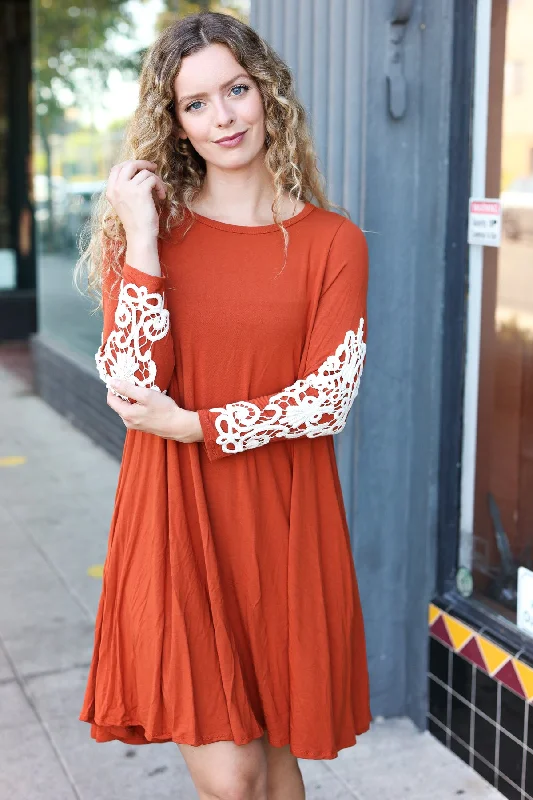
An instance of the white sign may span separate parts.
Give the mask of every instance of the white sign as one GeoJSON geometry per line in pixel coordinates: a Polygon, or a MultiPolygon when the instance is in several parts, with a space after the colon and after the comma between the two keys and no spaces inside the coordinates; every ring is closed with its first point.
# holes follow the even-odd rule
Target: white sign
{"type": "Polygon", "coordinates": [[[502,215],[500,199],[478,199],[470,198],[469,206],[468,243],[472,245],[479,245],[499,247],[501,239],[501,225],[502,215]]]}
{"type": "Polygon", "coordinates": [[[16,264],[15,251],[8,249],[0,249],[0,290],[10,290],[16,288],[16,264]]]}
{"type": "Polygon", "coordinates": [[[533,637],[533,572],[524,567],[518,567],[517,612],[517,627],[533,637]]]}

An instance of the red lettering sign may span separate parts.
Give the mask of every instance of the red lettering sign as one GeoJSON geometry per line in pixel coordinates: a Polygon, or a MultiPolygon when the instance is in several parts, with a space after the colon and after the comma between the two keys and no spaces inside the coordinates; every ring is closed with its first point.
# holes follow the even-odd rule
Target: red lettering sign
{"type": "Polygon", "coordinates": [[[500,212],[500,204],[495,202],[475,201],[471,201],[471,213],[482,214],[498,215],[500,212]]]}

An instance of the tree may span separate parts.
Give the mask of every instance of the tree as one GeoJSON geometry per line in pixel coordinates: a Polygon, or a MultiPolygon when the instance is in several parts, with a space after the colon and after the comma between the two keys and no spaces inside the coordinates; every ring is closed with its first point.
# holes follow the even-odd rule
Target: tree
{"type": "Polygon", "coordinates": [[[122,73],[131,73],[132,77],[138,73],[138,52],[125,56],[115,51],[110,41],[113,34],[128,35],[133,33],[133,20],[127,8],[128,0],[92,0],[90,8],[73,6],[73,0],[36,0],[36,54],[34,60],[35,81],[33,85],[36,127],[45,155],[45,167],[48,184],[48,230],[45,235],[51,248],[55,242],[54,211],[52,197],[52,171],[50,138],[53,133],[64,134],[69,127],[64,112],[78,101],[82,75],[92,82],[95,88],[105,87],[109,71],[114,67],[120,67],[122,73]]]}

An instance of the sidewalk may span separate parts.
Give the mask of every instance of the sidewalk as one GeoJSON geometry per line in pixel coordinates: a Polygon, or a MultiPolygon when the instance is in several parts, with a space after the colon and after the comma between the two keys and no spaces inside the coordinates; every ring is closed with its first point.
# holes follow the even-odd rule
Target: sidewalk
{"type": "MultiPolygon", "coordinates": [[[[101,576],[119,465],[36,397],[24,380],[24,374],[16,375],[0,366],[0,800],[198,800],[178,748],[173,743],[133,747],[117,742],[97,744],[90,738],[88,725],[78,720],[93,641],[93,626],[101,585],[101,576]]],[[[500,798],[500,794],[427,733],[419,733],[408,719],[373,723],[371,731],[360,738],[355,747],[341,751],[337,759],[325,761],[300,760],[309,800],[450,800],[456,797],[466,800],[500,798]]]]}

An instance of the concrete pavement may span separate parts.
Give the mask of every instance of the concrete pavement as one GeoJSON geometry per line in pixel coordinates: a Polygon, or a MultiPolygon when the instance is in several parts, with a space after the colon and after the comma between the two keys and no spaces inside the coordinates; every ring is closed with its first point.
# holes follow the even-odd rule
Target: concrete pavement
{"type": "MultiPolygon", "coordinates": [[[[197,796],[178,748],[173,743],[133,747],[117,742],[97,744],[90,738],[88,725],[78,720],[92,647],[95,615],[101,587],[101,575],[119,465],[35,396],[24,377],[3,366],[0,360],[0,800],[196,800],[197,796]]],[[[408,719],[373,723],[371,731],[360,738],[355,747],[341,751],[337,759],[326,761],[300,760],[309,800],[450,800],[456,797],[466,800],[500,798],[500,794],[427,733],[419,733],[408,719]]]]}

